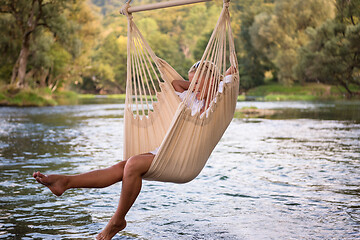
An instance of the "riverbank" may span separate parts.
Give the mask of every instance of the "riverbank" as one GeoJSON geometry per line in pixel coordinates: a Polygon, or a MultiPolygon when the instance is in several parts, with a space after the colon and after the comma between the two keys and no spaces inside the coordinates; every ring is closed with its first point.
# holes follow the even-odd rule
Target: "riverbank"
{"type": "MultiPolygon", "coordinates": [[[[349,98],[344,88],[335,86],[328,85],[317,83],[310,83],[302,85],[299,84],[291,86],[285,86],[278,83],[268,84],[259,86],[251,89],[238,96],[238,101],[252,100],[265,101],[306,101],[339,100],[345,100],[349,98]]],[[[353,99],[360,99],[360,87],[355,86],[351,86],[351,89],[354,93],[353,99]]],[[[89,94],[80,94],[79,98],[94,99],[99,97],[99,95],[89,94]]],[[[107,95],[107,98],[119,99],[124,100],[125,98],[125,94],[115,94],[113,95],[107,95]]]]}
{"type": "MultiPolygon", "coordinates": [[[[342,100],[349,99],[349,97],[345,89],[342,87],[335,86],[318,83],[308,83],[303,85],[297,84],[290,86],[285,86],[278,83],[272,83],[270,84],[262,85],[251,89],[246,92],[246,100],[278,101],[310,101],[333,100],[342,100]]],[[[350,98],[352,99],[360,99],[360,86],[351,86],[350,90],[355,94],[350,98]]]]}
{"type": "Polygon", "coordinates": [[[78,94],[74,92],[70,91],[65,91],[53,92],[48,88],[40,88],[36,89],[26,88],[22,89],[7,87],[0,89],[0,106],[8,106],[27,107],[31,107],[35,106],[38,107],[49,106],[62,105],[75,104],[78,98],[78,94]]]}
{"type": "MultiPolygon", "coordinates": [[[[322,84],[311,83],[303,85],[284,86],[276,83],[264,85],[251,89],[238,96],[238,101],[249,101],[253,100],[262,101],[311,101],[334,100],[343,100],[348,99],[344,89],[334,86],[322,84]]],[[[47,88],[32,89],[28,88],[24,89],[19,89],[7,87],[0,89],[0,106],[17,106],[21,107],[38,106],[73,105],[84,99],[90,100],[99,98],[119,100],[120,101],[125,101],[125,94],[98,95],[94,94],[81,94],[65,90],[53,92],[47,88]]],[[[352,86],[351,90],[355,93],[352,99],[360,99],[360,87],[352,86]]]]}

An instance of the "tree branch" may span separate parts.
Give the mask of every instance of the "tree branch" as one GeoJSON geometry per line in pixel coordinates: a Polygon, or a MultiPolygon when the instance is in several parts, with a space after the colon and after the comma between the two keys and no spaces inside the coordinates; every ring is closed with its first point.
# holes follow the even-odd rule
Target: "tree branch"
{"type": "Polygon", "coordinates": [[[32,0],[31,9],[28,14],[27,24],[29,25],[31,24],[30,22],[32,19],[34,15],[34,10],[35,12],[34,7],[36,0],[32,0]]]}
{"type": "Polygon", "coordinates": [[[46,23],[45,22],[43,23],[39,23],[37,26],[41,27],[39,26],[44,27],[45,27],[51,31],[51,27],[46,23]]]}
{"type": "Polygon", "coordinates": [[[0,13],[13,13],[12,8],[7,5],[3,6],[0,6],[0,13]]]}
{"type": "Polygon", "coordinates": [[[11,8],[13,12],[17,14],[18,12],[16,9],[15,5],[15,1],[11,1],[10,8],[11,8]]]}
{"type": "Polygon", "coordinates": [[[350,18],[353,25],[356,25],[354,19],[352,14],[350,18]]]}
{"type": "Polygon", "coordinates": [[[43,8],[43,3],[42,5],[43,0],[38,0],[39,8],[39,12],[36,18],[35,22],[36,26],[37,24],[41,18],[43,13],[42,6],[43,8]]]}

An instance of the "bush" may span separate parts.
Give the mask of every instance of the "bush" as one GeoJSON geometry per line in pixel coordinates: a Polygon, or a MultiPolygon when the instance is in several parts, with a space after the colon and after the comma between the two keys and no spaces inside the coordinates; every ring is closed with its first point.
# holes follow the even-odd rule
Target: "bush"
{"type": "Polygon", "coordinates": [[[35,89],[37,90],[29,89],[22,89],[16,88],[12,86],[7,86],[7,87],[3,89],[0,93],[0,101],[1,105],[18,106],[50,106],[57,105],[57,101],[53,100],[51,94],[51,90],[50,92],[46,89],[35,89]]]}

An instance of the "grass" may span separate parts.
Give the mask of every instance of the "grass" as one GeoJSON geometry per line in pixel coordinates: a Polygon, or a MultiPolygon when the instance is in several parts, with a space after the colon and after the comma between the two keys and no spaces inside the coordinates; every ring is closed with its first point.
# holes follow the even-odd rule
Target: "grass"
{"type": "Polygon", "coordinates": [[[6,96],[2,93],[0,91],[0,102],[6,100],[6,96]]]}
{"type": "Polygon", "coordinates": [[[318,97],[311,95],[296,95],[292,94],[288,95],[284,94],[268,94],[270,95],[266,95],[264,98],[265,101],[307,101],[318,100],[318,97]]]}
{"type": "MultiPolygon", "coordinates": [[[[344,88],[322,84],[310,83],[303,85],[284,86],[277,83],[273,83],[264,85],[251,89],[245,94],[239,95],[237,99],[239,101],[243,101],[252,98],[256,100],[275,101],[303,101],[326,100],[333,100],[346,99],[345,90],[344,88]]],[[[74,92],[65,90],[54,92],[53,94],[49,88],[29,89],[21,89],[11,86],[7,86],[0,88],[0,105],[13,106],[47,106],[62,105],[77,104],[79,99],[94,99],[99,98],[100,95],[90,94],[78,94],[74,92]]],[[[101,95],[100,97],[103,98],[125,100],[126,96],[125,94],[112,94],[110,95],[101,95]]],[[[360,95],[360,87],[354,86],[350,88],[353,92],[357,92],[357,99],[360,95]]]]}
{"type": "Polygon", "coordinates": [[[237,100],[240,101],[245,101],[246,99],[246,95],[244,94],[242,94],[238,96],[237,100]]]}
{"type": "Polygon", "coordinates": [[[0,105],[15,106],[50,106],[57,105],[57,102],[52,98],[50,89],[28,89],[30,88],[22,89],[18,89],[11,86],[8,86],[0,90],[0,105]]]}
{"type": "Polygon", "coordinates": [[[258,109],[258,108],[254,106],[251,106],[247,107],[243,107],[240,109],[236,109],[234,116],[236,118],[267,118],[277,113],[278,111],[279,110],[265,109],[258,109]]]}
{"type": "Polygon", "coordinates": [[[242,107],[241,110],[255,110],[259,109],[255,106],[245,106],[247,107],[242,107]]]}
{"type": "MultiPolygon", "coordinates": [[[[108,95],[100,95],[103,96],[107,98],[114,99],[118,99],[125,100],[126,96],[126,94],[112,94],[108,95]]],[[[77,94],[78,98],[83,99],[94,99],[98,97],[99,95],[91,94],[77,94]]]]}
{"type": "MultiPolygon", "coordinates": [[[[297,101],[325,100],[330,100],[345,99],[345,89],[323,84],[313,83],[309,83],[302,85],[299,84],[291,86],[284,86],[277,83],[273,83],[260,86],[249,90],[246,94],[248,96],[252,96],[256,99],[261,99],[267,101],[282,101],[286,100],[297,101]]],[[[360,91],[359,87],[352,86],[352,90],[355,92],[360,91]]]]}
{"type": "MultiPolygon", "coordinates": [[[[17,106],[21,107],[34,106],[38,106],[40,107],[45,106],[66,105],[77,104],[79,99],[94,99],[99,97],[99,95],[91,94],[77,94],[76,92],[63,90],[52,93],[49,88],[44,88],[32,89],[28,88],[20,89],[13,86],[7,86],[0,88],[0,106],[17,106]]],[[[125,100],[126,94],[113,94],[111,95],[104,95],[101,97],[112,99],[118,99],[125,100]]]]}
{"type": "Polygon", "coordinates": [[[72,91],[68,91],[62,90],[63,91],[56,92],[54,93],[54,97],[57,98],[63,98],[70,99],[74,100],[78,98],[78,94],[72,91]]]}
{"type": "Polygon", "coordinates": [[[58,105],[73,105],[78,103],[78,94],[72,91],[69,91],[64,90],[60,91],[55,91],[57,92],[53,93],[53,97],[56,101],[58,105]]]}
{"type": "Polygon", "coordinates": [[[120,99],[125,100],[126,98],[126,94],[110,94],[112,95],[107,95],[108,98],[116,99],[120,99]]]}

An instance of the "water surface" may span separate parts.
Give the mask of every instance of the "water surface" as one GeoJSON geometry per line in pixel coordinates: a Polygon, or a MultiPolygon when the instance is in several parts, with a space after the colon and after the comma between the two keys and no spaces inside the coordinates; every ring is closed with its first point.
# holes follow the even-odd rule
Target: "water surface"
{"type": "MultiPolygon", "coordinates": [[[[234,119],[213,153],[201,174],[192,182],[180,185],[176,184],[145,181],[140,195],[128,215],[128,227],[114,239],[354,239],[360,236],[360,102],[239,102],[237,108],[253,106],[258,108],[276,110],[275,115],[259,119],[246,118],[234,119]]],[[[37,184],[30,175],[35,171],[50,173],[74,174],[109,166],[122,160],[123,132],[123,104],[108,104],[103,101],[99,104],[88,103],[83,105],[34,108],[0,108],[0,239],[90,239],[102,229],[115,211],[121,189],[120,183],[104,189],[78,189],[70,190],[60,197],[54,196],[48,189],[37,184]]]]}

